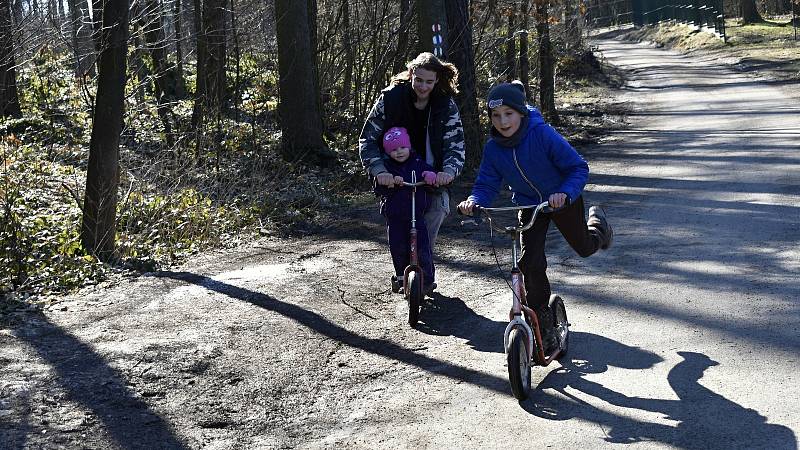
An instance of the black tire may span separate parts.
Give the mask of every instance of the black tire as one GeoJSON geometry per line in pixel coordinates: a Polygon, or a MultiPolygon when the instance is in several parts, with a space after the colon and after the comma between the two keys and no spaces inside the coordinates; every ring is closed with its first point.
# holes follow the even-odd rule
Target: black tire
{"type": "Polygon", "coordinates": [[[569,324],[564,303],[560,297],[554,295],[550,301],[550,307],[553,312],[553,326],[558,338],[561,351],[557,359],[562,359],[567,354],[569,345],[569,324]]]}
{"type": "Polygon", "coordinates": [[[514,397],[521,401],[527,399],[530,390],[531,376],[531,368],[529,363],[528,350],[525,343],[527,338],[526,333],[520,327],[514,327],[510,333],[509,338],[509,346],[507,354],[507,361],[509,377],[512,393],[514,397]]]}
{"type": "Polygon", "coordinates": [[[409,272],[404,284],[407,290],[406,297],[408,301],[408,322],[410,326],[415,327],[417,324],[420,310],[420,306],[423,295],[421,281],[416,271],[409,272]]]}

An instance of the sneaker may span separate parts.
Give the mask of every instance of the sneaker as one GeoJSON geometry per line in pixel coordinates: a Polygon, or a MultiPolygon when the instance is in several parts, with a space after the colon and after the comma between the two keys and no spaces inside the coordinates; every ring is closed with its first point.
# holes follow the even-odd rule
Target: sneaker
{"type": "Polygon", "coordinates": [[[402,293],[403,280],[401,276],[399,279],[397,275],[391,277],[391,289],[393,293],[402,293]]]}
{"type": "Polygon", "coordinates": [[[432,296],[433,292],[437,287],[437,283],[433,282],[429,284],[426,284],[423,290],[425,296],[432,296]]]}
{"type": "Polygon", "coordinates": [[[589,208],[589,217],[586,225],[590,228],[597,231],[601,239],[600,249],[606,250],[610,247],[613,240],[613,231],[606,218],[604,209],[600,206],[593,206],[589,208]]]}
{"type": "Polygon", "coordinates": [[[547,306],[543,306],[535,309],[536,314],[539,322],[539,327],[543,342],[543,347],[545,355],[550,355],[559,346],[558,342],[553,324],[554,324],[554,318],[552,309],[547,306]]]}

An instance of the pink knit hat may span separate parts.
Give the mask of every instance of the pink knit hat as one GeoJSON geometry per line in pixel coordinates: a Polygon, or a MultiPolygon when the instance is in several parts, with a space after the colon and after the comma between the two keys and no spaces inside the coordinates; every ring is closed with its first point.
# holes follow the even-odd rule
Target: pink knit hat
{"type": "Polygon", "coordinates": [[[391,154],[395,150],[401,147],[411,148],[410,138],[406,129],[401,127],[393,127],[387,131],[383,138],[383,147],[387,154],[391,154]]]}

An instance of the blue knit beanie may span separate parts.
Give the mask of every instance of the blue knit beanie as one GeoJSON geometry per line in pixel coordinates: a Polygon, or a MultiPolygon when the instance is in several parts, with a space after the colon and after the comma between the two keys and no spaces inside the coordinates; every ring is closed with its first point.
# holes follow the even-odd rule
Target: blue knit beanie
{"type": "Polygon", "coordinates": [[[524,116],[528,116],[528,110],[526,104],[525,90],[523,84],[518,81],[510,83],[502,83],[492,88],[487,97],[487,113],[491,114],[491,110],[502,105],[507,106],[519,112],[524,116]]]}

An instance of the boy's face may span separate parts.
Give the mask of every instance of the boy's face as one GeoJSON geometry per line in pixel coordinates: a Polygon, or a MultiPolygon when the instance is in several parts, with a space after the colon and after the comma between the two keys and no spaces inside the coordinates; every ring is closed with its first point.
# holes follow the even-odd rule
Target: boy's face
{"type": "Polygon", "coordinates": [[[522,114],[514,109],[504,105],[491,109],[491,120],[492,124],[503,137],[510,137],[519,129],[521,121],[522,114]]]}
{"type": "Polygon", "coordinates": [[[399,147],[390,153],[390,157],[394,160],[401,163],[406,161],[410,155],[410,149],[407,147],[399,147]]]}

